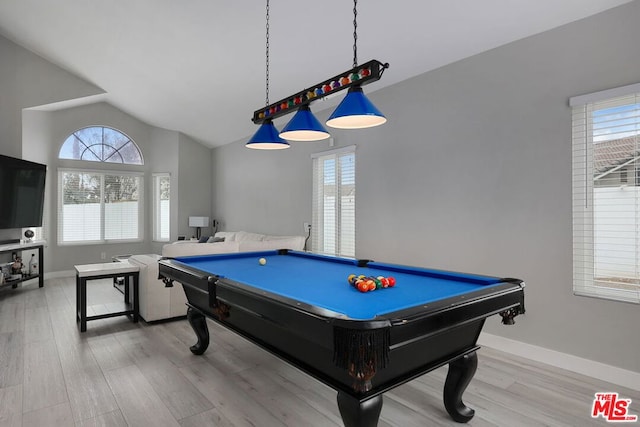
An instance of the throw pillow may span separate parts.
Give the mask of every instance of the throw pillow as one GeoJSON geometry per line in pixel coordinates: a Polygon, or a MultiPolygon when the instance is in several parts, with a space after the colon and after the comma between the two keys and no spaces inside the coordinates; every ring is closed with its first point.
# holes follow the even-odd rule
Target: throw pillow
{"type": "Polygon", "coordinates": [[[207,243],[211,243],[224,242],[225,240],[225,238],[223,237],[218,237],[212,236],[208,239],[207,243]]]}
{"type": "Polygon", "coordinates": [[[209,236],[202,236],[199,240],[198,244],[199,243],[205,243],[209,240],[209,236]]]}

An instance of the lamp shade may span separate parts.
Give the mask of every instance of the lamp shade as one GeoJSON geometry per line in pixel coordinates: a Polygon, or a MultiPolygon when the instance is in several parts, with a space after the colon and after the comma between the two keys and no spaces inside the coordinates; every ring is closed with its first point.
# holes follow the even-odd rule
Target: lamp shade
{"type": "Polygon", "coordinates": [[[283,129],[279,136],[284,139],[296,141],[313,141],[322,140],[330,137],[330,135],[323,126],[312,113],[308,105],[303,105],[298,110],[294,116],[283,129]]]}
{"type": "Polygon", "coordinates": [[[209,217],[195,216],[190,216],[189,219],[189,227],[208,227],[209,223],[209,217]]]}
{"type": "Polygon", "coordinates": [[[344,129],[358,129],[372,127],[384,124],[387,120],[383,114],[374,106],[364,94],[360,86],[352,86],[349,90],[346,96],[331,115],[326,123],[329,127],[344,129]]]}
{"type": "Polygon", "coordinates": [[[290,147],[289,143],[280,137],[277,129],[271,120],[267,120],[261,124],[261,125],[254,135],[245,145],[248,148],[257,149],[272,150],[285,149],[290,147]]]}

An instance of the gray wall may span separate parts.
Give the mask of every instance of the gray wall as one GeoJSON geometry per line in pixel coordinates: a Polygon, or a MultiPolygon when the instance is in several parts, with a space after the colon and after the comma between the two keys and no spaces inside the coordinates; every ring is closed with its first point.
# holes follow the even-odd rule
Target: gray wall
{"type": "Polygon", "coordinates": [[[220,147],[214,150],[213,162],[214,204],[213,209],[214,217],[221,222],[221,230],[243,230],[278,235],[303,235],[303,222],[311,222],[311,187],[312,183],[310,155],[321,146],[326,147],[327,143],[301,143],[294,148],[281,151],[267,151],[246,149],[243,142],[220,147]]]}
{"type": "Polygon", "coordinates": [[[22,135],[22,110],[26,108],[104,93],[101,89],[58,67],[19,46],[0,35],[0,150],[2,154],[18,157],[22,155],[21,139],[22,135]]]}
{"type": "MultiPolygon", "coordinates": [[[[178,234],[190,237],[196,234],[196,229],[188,227],[188,216],[207,216],[211,219],[212,194],[211,149],[201,145],[185,135],[179,134],[178,158],[179,170],[179,181],[177,187],[180,195],[178,202],[178,222],[177,226],[178,234]]],[[[202,235],[211,235],[211,228],[201,229],[202,235]]]]}
{"type": "MultiPolygon", "coordinates": [[[[22,115],[25,108],[95,95],[103,93],[101,89],[67,72],[19,46],[5,38],[0,36],[0,154],[43,162],[42,152],[40,143],[22,147],[23,125],[22,115]]],[[[0,240],[22,237],[19,230],[0,230],[0,240]]],[[[43,122],[40,126],[47,126],[43,122]]],[[[34,132],[35,136],[40,132],[34,132]]]]}
{"type": "MultiPolygon", "coordinates": [[[[69,99],[86,97],[103,93],[101,89],[52,64],[1,36],[0,37],[0,154],[46,163],[46,156],[40,136],[40,130],[45,130],[48,125],[46,117],[32,115],[34,123],[38,123],[39,129],[31,133],[33,144],[23,147],[23,113],[31,113],[25,108],[59,102],[69,99]]],[[[20,229],[0,230],[0,240],[22,238],[20,229]]],[[[3,254],[1,259],[6,259],[11,254],[3,254]]],[[[45,261],[44,268],[48,269],[49,263],[45,261]]],[[[51,198],[47,193],[45,202],[51,198]]],[[[46,188],[51,188],[48,182],[46,188]]],[[[51,251],[46,248],[46,254],[51,251]]]]}
{"type": "MultiPolygon", "coordinates": [[[[57,167],[79,167],[75,161],[58,161],[58,152],[65,138],[72,132],[82,127],[94,125],[111,126],[129,135],[142,149],[146,165],[134,168],[145,174],[145,214],[148,219],[151,214],[151,174],[157,172],[169,172],[172,178],[171,237],[174,241],[178,234],[188,234],[187,219],[194,205],[199,215],[210,215],[211,197],[210,149],[177,132],[150,126],[106,103],[102,102],[54,111],[41,106],[104,94],[103,90],[65,71],[6,39],[0,36],[0,154],[23,158],[48,165],[47,184],[45,196],[44,228],[48,246],[45,250],[44,268],[46,273],[73,269],[74,264],[98,262],[104,252],[106,261],[114,255],[126,253],[160,253],[163,243],[151,241],[152,236],[151,221],[146,221],[144,241],[133,244],[57,246],[57,167]],[[181,172],[186,184],[182,202],[179,182],[181,172]],[[204,191],[194,192],[189,180],[200,184],[204,191]]],[[[0,230],[0,240],[21,237],[20,230],[0,230]]],[[[96,164],[91,167],[99,170],[102,165],[96,164]]]]}
{"type": "MultiPolygon", "coordinates": [[[[180,134],[176,132],[158,128],[152,127],[150,136],[151,138],[151,144],[145,152],[145,159],[151,170],[147,177],[151,178],[152,173],[169,173],[171,176],[171,191],[172,202],[170,206],[170,240],[173,241],[177,240],[178,230],[178,212],[180,192],[178,187],[179,177],[178,158],[179,138],[180,134]]],[[[163,246],[166,242],[155,242],[151,241],[149,253],[153,253],[160,254],[163,246]]],[[[150,240],[152,237],[152,225],[151,221],[147,221],[147,235],[150,240]]],[[[150,197],[148,199],[149,215],[152,215],[152,193],[148,193],[150,197]]],[[[152,186],[152,180],[147,180],[149,186],[152,186]]]]}
{"type": "MultiPolygon", "coordinates": [[[[485,330],[494,334],[640,372],[639,306],[572,296],[571,175],[571,118],[568,97],[640,81],[640,57],[638,53],[640,2],[634,2],[592,17],[489,51],[373,93],[374,83],[365,90],[390,121],[379,128],[353,131],[332,131],[338,146],[356,144],[357,196],[357,257],[422,266],[521,278],[526,281],[527,314],[512,327],[503,327],[495,317],[488,321],[485,330]]],[[[243,148],[244,140],[214,150],[214,213],[227,229],[299,234],[303,222],[311,219],[311,152],[327,150],[327,143],[296,143],[284,152],[257,152],[243,148]]],[[[330,112],[317,114],[322,121],[330,112]]]]}

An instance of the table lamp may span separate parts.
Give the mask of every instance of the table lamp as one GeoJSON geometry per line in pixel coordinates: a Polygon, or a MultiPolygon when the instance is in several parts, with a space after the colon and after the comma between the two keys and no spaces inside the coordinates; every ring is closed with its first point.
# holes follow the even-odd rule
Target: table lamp
{"type": "Polygon", "coordinates": [[[196,227],[196,236],[199,240],[201,236],[201,227],[208,227],[209,225],[209,217],[201,216],[190,216],[189,219],[189,227],[196,227]]]}

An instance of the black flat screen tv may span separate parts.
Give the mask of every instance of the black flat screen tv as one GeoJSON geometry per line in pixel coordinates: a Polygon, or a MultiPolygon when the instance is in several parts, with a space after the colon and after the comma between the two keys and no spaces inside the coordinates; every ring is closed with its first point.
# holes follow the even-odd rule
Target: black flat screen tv
{"type": "Polygon", "coordinates": [[[41,164],[7,156],[0,155],[0,229],[10,229],[42,226],[46,170],[46,165],[41,164]]]}

